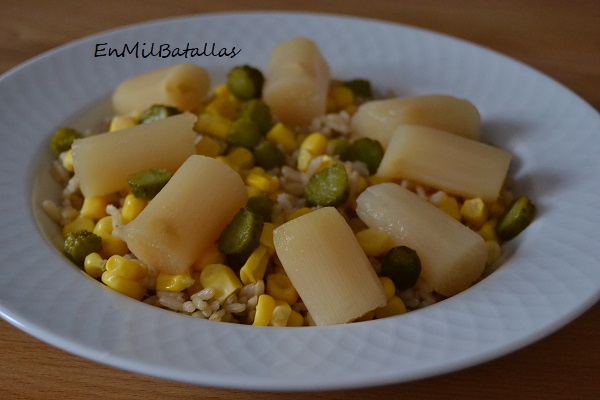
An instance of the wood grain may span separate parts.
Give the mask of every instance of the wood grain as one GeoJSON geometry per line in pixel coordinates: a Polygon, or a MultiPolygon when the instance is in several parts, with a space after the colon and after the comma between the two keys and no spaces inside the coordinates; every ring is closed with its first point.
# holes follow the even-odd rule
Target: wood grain
{"type": "MultiPolygon", "coordinates": [[[[403,23],[452,35],[490,48],[522,61],[556,79],[596,108],[600,109],[600,3],[595,0],[584,1],[460,0],[449,1],[439,0],[405,1],[383,0],[350,0],[345,2],[296,0],[283,2],[272,0],[253,2],[239,0],[211,1],[106,0],[101,2],[68,0],[53,1],[3,0],[0,6],[0,74],[41,53],[79,38],[128,24],[166,17],[213,12],[274,9],[347,14],[403,23]]],[[[405,384],[351,391],[285,394],[286,399],[367,399],[390,398],[417,399],[600,399],[600,303],[596,305],[563,329],[517,352],[479,366],[435,378],[405,384]]],[[[128,373],[88,361],[50,346],[22,332],[4,321],[0,321],[0,399],[82,399],[86,398],[135,399],[279,399],[285,397],[280,393],[260,393],[199,387],[128,373]]],[[[11,268],[0,256],[0,268],[11,268]]]]}

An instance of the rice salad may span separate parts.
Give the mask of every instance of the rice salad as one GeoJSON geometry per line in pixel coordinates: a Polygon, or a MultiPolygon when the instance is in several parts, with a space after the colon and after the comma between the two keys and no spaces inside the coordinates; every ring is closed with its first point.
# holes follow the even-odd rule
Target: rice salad
{"type": "Polygon", "coordinates": [[[479,141],[480,116],[472,103],[445,95],[399,97],[391,93],[377,95],[367,79],[335,80],[315,43],[305,38],[293,38],[273,48],[266,71],[247,65],[233,67],[225,82],[211,83],[207,72],[197,65],[179,64],[127,79],[113,91],[113,112],[101,129],[85,133],[62,127],[52,137],[52,175],[63,188],[60,201],[44,200],[43,209],[62,229],[65,256],[95,280],[138,301],[196,318],[261,326],[303,326],[348,323],[394,316],[429,306],[466,289],[502,264],[502,243],[515,237],[531,222],[536,209],[527,197],[512,195],[507,174],[510,154],[479,141]]]}

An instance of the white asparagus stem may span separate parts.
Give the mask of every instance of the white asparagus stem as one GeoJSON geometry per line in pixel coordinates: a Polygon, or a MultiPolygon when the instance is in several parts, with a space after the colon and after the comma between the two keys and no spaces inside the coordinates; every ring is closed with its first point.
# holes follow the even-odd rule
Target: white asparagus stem
{"type": "Polygon", "coordinates": [[[383,147],[387,147],[396,128],[401,125],[420,125],[442,130],[474,140],[480,140],[481,119],[477,108],[469,101],[446,95],[426,95],[370,101],[361,105],[351,119],[352,132],[359,137],[369,137],[379,141],[383,147]]]}
{"type": "Polygon", "coordinates": [[[182,111],[197,111],[205,100],[210,90],[210,78],[208,72],[201,67],[191,64],[177,64],[138,75],[122,82],[113,93],[112,100],[114,112],[118,115],[129,115],[138,113],[156,104],[173,106],[182,111]]]}
{"type": "Polygon", "coordinates": [[[277,254],[287,274],[317,325],[328,325],[346,323],[386,304],[386,297],[381,284],[374,270],[347,223],[334,207],[325,207],[296,218],[276,228],[274,232],[274,242],[277,254]]]}
{"type": "Polygon", "coordinates": [[[293,126],[305,126],[310,124],[313,119],[323,116],[326,110],[327,95],[330,77],[329,67],[320,52],[316,44],[307,38],[294,38],[283,42],[273,50],[265,80],[263,91],[264,102],[269,105],[274,116],[285,124],[293,126]]]}
{"type": "Polygon", "coordinates": [[[376,228],[388,234],[395,246],[404,245],[416,251],[420,258],[422,266],[421,276],[435,290],[442,295],[451,296],[468,288],[481,276],[487,259],[487,250],[484,241],[480,235],[460,223],[430,203],[397,184],[391,183],[384,183],[367,188],[357,199],[357,215],[371,228],[376,228]]]}
{"type": "Polygon", "coordinates": [[[204,250],[215,243],[223,230],[239,210],[246,204],[247,194],[245,185],[239,174],[225,163],[206,156],[193,155],[181,166],[161,191],[152,199],[144,210],[132,221],[123,227],[118,234],[127,244],[130,250],[141,260],[163,271],[174,274],[182,273],[189,268],[192,263],[198,259],[204,250]]]}
{"type": "Polygon", "coordinates": [[[76,175],[80,182],[81,191],[85,197],[103,195],[119,191],[128,188],[127,176],[148,169],[166,169],[173,172],[195,151],[194,142],[196,135],[193,129],[196,117],[188,112],[148,124],[138,125],[128,129],[95,135],[86,138],[75,140],[72,147],[74,170],[76,175]]]}
{"type": "Polygon", "coordinates": [[[412,180],[448,192],[466,197],[481,197],[484,201],[491,202],[496,201],[507,174],[511,158],[511,154],[495,147],[436,129],[412,125],[404,125],[397,128],[378,168],[377,175],[387,177],[412,180]]]}

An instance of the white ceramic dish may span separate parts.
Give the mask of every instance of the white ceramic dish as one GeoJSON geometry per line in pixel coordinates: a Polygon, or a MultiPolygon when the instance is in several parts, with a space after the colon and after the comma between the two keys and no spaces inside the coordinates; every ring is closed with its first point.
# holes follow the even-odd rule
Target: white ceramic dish
{"type": "Polygon", "coordinates": [[[202,385],[259,390],[311,390],[353,388],[407,381],[453,371],[495,358],[533,342],[565,325],[600,299],[600,251],[596,234],[600,224],[600,171],[596,162],[600,149],[600,118],[598,112],[564,87],[537,71],[494,52],[445,36],[400,25],[346,17],[281,13],[249,13],[199,16],[162,21],[106,32],[51,51],[7,73],[0,80],[0,116],[2,143],[0,150],[0,244],[2,251],[0,270],[0,315],[10,323],[44,341],[94,361],[144,374],[202,385]],[[394,90],[398,95],[447,93],[472,100],[482,113],[485,139],[514,153],[511,175],[516,179],[516,191],[531,196],[540,210],[535,223],[506,248],[509,256],[502,268],[469,290],[429,308],[394,318],[344,326],[276,329],[216,323],[189,318],[139,303],[103,287],[72,266],[48,241],[57,231],[41,211],[41,200],[58,192],[47,173],[49,136],[57,127],[67,125],[85,129],[109,113],[107,97],[120,80],[169,63],[189,61],[204,65],[218,83],[233,65],[249,64],[263,68],[274,45],[287,38],[302,35],[316,40],[337,78],[368,77],[378,91],[394,90]],[[95,57],[96,46],[119,47],[136,44],[186,46],[242,49],[236,57],[167,58],[95,57]]]}

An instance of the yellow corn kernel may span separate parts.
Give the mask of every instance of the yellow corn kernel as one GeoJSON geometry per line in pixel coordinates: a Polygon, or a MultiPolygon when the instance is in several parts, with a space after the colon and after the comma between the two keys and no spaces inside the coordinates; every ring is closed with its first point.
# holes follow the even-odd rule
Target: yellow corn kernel
{"type": "Polygon", "coordinates": [[[100,236],[104,234],[108,234],[109,235],[111,234],[113,229],[113,225],[112,216],[105,216],[97,221],[94,227],[92,232],[97,235],[100,236]]]}
{"type": "Polygon", "coordinates": [[[112,256],[117,255],[122,256],[129,253],[129,250],[126,242],[119,238],[110,234],[102,234],[100,236],[102,240],[102,248],[100,254],[103,258],[107,259],[112,256]]]}
{"type": "Polygon", "coordinates": [[[156,291],[164,291],[179,292],[184,290],[188,288],[193,285],[195,281],[188,272],[181,273],[176,275],[160,272],[156,279],[156,291]]]}
{"type": "Polygon", "coordinates": [[[243,284],[246,285],[256,282],[263,279],[270,256],[267,246],[259,245],[252,253],[240,270],[240,277],[243,284]]]}
{"type": "Polygon", "coordinates": [[[269,175],[265,173],[264,169],[258,167],[254,167],[249,173],[246,177],[246,183],[247,185],[258,189],[266,193],[270,193],[274,192],[278,190],[280,185],[279,177],[269,175]]]}
{"type": "Polygon", "coordinates": [[[119,255],[116,255],[109,257],[106,263],[106,271],[119,276],[130,279],[134,280],[138,280],[146,276],[147,272],[145,267],[139,263],[135,261],[125,258],[119,255]]]}
{"type": "Polygon", "coordinates": [[[493,240],[499,243],[500,243],[500,239],[497,235],[495,231],[495,228],[497,224],[497,220],[495,219],[490,219],[482,225],[478,232],[483,238],[485,241],[493,240]]]}
{"type": "Polygon", "coordinates": [[[67,170],[71,172],[75,171],[74,170],[73,160],[72,149],[70,149],[60,154],[60,160],[63,167],[67,170]]]}
{"type": "Polygon", "coordinates": [[[202,135],[195,145],[195,154],[202,155],[214,158],[219,155],[222,154],[223,148],[217,140],[213,139],[210,136],[202,135]]]}
{"type": "Polygon", "coordinates": [[[274,308],[272,312],[272,316],[269,325],[276,327],[283,327],[287,326],[290,315],[292,310],[290,305],[286,301],[275,300],[275,304],[274,308]]]}
{"type": "Polygon", "coordinates": [[[309,207],[302,207],[286,215],[286,221],[290,221],[294,219],[309,213],[312,211],[309,207]]]}
{"type": "Polygon", "coordinates": [[[262,194],[263,192],[258,189],[254,187],[248,186],[246,186],[246,190],[247,192],[248,198],[258,196],[262,194]]]}
{"type": "Polygon", "coordinates": [[[376,257],[382,255],[390,249],[393,245],[391,240],[387,234],[374,228],[368,228],[358,232],[355,235],[359,244],[367,256],[376,257]]]}
{"type": "Polygon", "coordinates": [[[209,102],[204,109],[204,113],[223,117],[229,119],[235,118],[241,107],[242,103],[232,95],[226,87],[222,86],[215,90],[215,95],[209,102]]]}
{"type": "Polygon", "coordinates": [[[383,276],[379,278],[379,279],[384,289],[385,294],[388,301],[395,295],[396,288],[394,282],[388,277],[383,276]]]}
{"type": "Polygon", "coordinates": [[[304,325],[304,317],[299,313],[292,309],[288,318],[287,325],[289,327],[299,327],[304,325]]]}
{"type": "Polygon", "coordinates": [[[240,169],[251,169],[254,165],[254,156],[252,152],[248,149],[243,147],[236,147],[226,156],[229,161],[235,165],[240,169]]]}
{"type": "Polygon", "coordinates": [[[488,252],[488,256],[486,262],[486,266],[489,266],[495,263],[501,256],[502,252],[500,244],[497,241],[493,240],[486,240],[485,243],[488,252]]]}
{"type": "Polygon", "coordinates": [[[298,169],[301,171],[306,171],[312,159],[318,156],[326,153],[327,145],[328,141],[324,135],[318,132],[314,132],[307,136],[302,142],[300,146],[297,163],[298,169]]]}
{"type": "Polygon", "coordinates": [[[258,326],[268,326],[271,321],[272,316],[275,305],[275,299],[267,294],[263,294],[259,296],[256,308],[256,311],[254,320],[253,325],[258,326]]]}
{"type": "Polygon", "coordinates": [[[479,227],[483,225],[488,217],[488,212],[485,204],[481,198],[472,198],[474,199],[469,199],[464,202],[460,209],[460,213],[464,220],[468,223],[475,227],[479,227]]]}
{"type": "Polygon", "coordinates": [[[101,279],[104,284],[112,289],[137,300],[141,300],[146,294],[146,290],[138,281],[121,276],[109,271],[106,271],[102,274],[101,279]]]}
{"type": "Polygon", "coordinates": [[[440,209],[453,218],[459,221],[461,220],[460,207],[459,207],[457,199],[443,192],[438,192],[431,196],[431,202],[435,205],[440,209]]]}
{"type": "Polygon", "coordinates": [[[123,240],[112,235],[113,225],[112,216],[107,216],[99,219],[94,228],[93,233],[101,237],[102,241],[102,248],[99,253],[102,258],[107,259],[114,255],[119,255],[121,256],[127,254],[129,251],[127,244],[123,240]]]}
{"type": "Polygon", "coordinates": [[[192,270],[200,271],[206,266],[210,264],[220,264],[225,262],[225,255],[219,250],[217,242],[207,248],[196,261],[192,266],[192,270]]]}
{"type": "Polygon", "coordinates": [[[224,156],[218,156],[214,158],[225,163],[241,175],[245,175],[243,170],[250,168],[254,165],[254,157],[252,153],[247,149],[242,147],[238,147],[231,151],[228,155],[224,156]]]}
{"type": "Polygon", "coordinates": [[[406,308],[404,302],[397,296],[393,296],[388,302],[385,306],[375,309],[375,318],[384,318],[405,313],[406,313],[406,308]]]}
{"type": "Polygon", "coordinates": [[[69,233],[81,230],[94,231],[94,222],[92,219],[85,217],[79,216],[68,224],[65,225],[62,229],[62,234],[65,239],[69,233]]]}
{"type": "Polygon", "coordinates": [[[105,270],[105,266],[106,262],[98,253],[90,253],[85,257],[84,262],[84,271],[90,276],[96,279],[100,278],[105,270]]]}
{"type": "Polygon", "coordinates": [[[82,207],[80,211],[80,215],[86,217],[96,220],[99,220],[107,215],[106,208],[109,203],[108,199],[102,196],[92,196],[84,199],[82,207]]]}
{"type": "Polygon", "coordinates": [[[214,92],[215,96],[222,96],[226,97],[230,95],[230,93],[229,88],[228,88],[226,83],[222,83],[215,87],[214,92]]]}
{"type": "Polygon", "coordinates": [[[329,92],[329,96],[332,100],[334,104],[334,110],[341,110],[349,106],[353,105],[355,100],[353,92],[348,88],[344,86],[333,86],[329,92]]]}
{"type": "Polygon", "coordinates": [[[216,114],[203,113],[199,115],[195,123],[194,128],[195,131],[202,134],[205,134],[225,140],[227,137],[227,133],[231,124],[232,124],[232,120],[223,116],[216,114]]]}
{"type": "Polygon", "coordinates": [[[268,249],[268,252],[271,256],[275,251],[273,236],[273,232],[275,227],[273,223],[265,222],[263,225],[263,227],[260,238],[260,244],[264,246],[268,249]]]}
{"type": "Polygon", "coordinates": [[[130,116],[116,116],[111,119],[109,126],[109,132],[113,132],[121,130],[130,128],[137,125],[136,119],[130,116]]]}
{"type": "Polygon", "coordinates": [[[267,277],[265,288],[267,294],[274,298],[274,299],[284,301],[291,305],[297,302],[299,296],[296,290],[292,284],[289,278],[286,274],[282,272],[269,274],[267,277]]]}
{"type": "Polygon", "coordinates": [[[199,278],[200,282],[204,288],[211,287],[214,291],[214,298],[221,303],[222,303],[230,296],[243,286],[233,270],[225,264],[209,264],[202,269],[199,278]]]}
{"type": "Polygon", "coordinates": [[[141,213],[148,203],[149,201],[135,197],[133,194],[128,194],[124,200],[123,206],[121,210],[121,216],[124,223],[130,222],[134,219],[141,213]]]}
{"type": "Polygon", "coordinates": [[[294,132],[281,123],[277,123],[266,133],[266,138],[271,141],[282,146],[283,150],[288,153],[293,152],[296,148],[297,144],[296,139],[294,132]]]}

